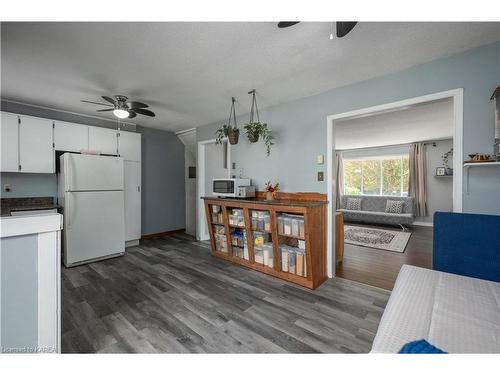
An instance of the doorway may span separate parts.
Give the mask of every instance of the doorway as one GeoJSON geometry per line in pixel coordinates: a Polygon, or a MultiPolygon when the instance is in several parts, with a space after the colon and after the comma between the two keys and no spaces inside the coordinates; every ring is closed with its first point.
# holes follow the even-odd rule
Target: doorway
{"type": "Polygon", "coordinates": [[[197,215],[198,219],[197,230],[197,239],[201,241],[208,240],[209,236],[204,205],[201,197],[212,195],[212,180],[215,178],[229,178],[231,173],[230,148],[229,142],[225,140],[220,144],[216,144],[215,138],[211,140],[203,141],[198,142],[198,160],[197,199],[197,215]]]}
{"type": "Polygon", "coordinates": [[[327,255],[328,273],[330,277],[334,277],[336,273],[336,262],[334,249],[335,239],[335,223],[336,201],[338,187],[336,185],[337,166],[335,160],[336,147],[335,140],[336,131],[340,122],[348,120],[373,116],[394,111],[400,111],[413,106],[425,104],[447,99],[451,100],[453,104],[452,116],[453,118],[452,130],[453,134],[453,147],[454,151],[453,164],[454,173],[452,190],[453,200],[453,212],[462,212],[462,192],[463,136],[463,89],[452,90],[418,97],[381,105],[361,109],[348,112],[331,115],[327,117],[327,185],[329,205],[328,214],[328,230],[327,255]]]}

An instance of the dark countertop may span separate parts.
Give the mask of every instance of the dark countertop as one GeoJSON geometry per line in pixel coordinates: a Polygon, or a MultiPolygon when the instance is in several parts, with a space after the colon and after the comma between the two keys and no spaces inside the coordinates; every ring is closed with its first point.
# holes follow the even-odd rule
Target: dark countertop
{"type": "Polygon", "coordinates": [[[316,207],[326,205],[330,202],[327,201],[312,201],[290,200],[281,200],[281,199],[269,201],[263,199],[253,198],[219,198],[215,196],[204,196],[200,199],[209,200],[213,200],[223,202],[249,203],[263,204],[281,206],[311,207],[316,207]]]}
{"type": "Polygon", "coordinates": [[[25,211],[38,210],[53,209],[57,209],[58,207],[55,202],[53,197],[32,197],[27,198],[1,198],[1,216],[11,216],[11,211],[25,211]]]}

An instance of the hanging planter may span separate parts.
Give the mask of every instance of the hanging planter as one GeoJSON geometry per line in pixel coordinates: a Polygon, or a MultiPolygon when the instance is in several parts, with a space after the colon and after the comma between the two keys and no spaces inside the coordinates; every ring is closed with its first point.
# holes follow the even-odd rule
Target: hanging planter
{"type": "Polygon", "coordinates": [[[230,145],[234,145],[238,144],[239,138],[239,130],[237,126],[236,120],[235,107],[234,108],[235,99],[236,98],[232,97],[232,105],[231,103],[230,113],[227,125],[225,124],[220,128],[216,131],[216,144],[222,144],[224,138],[228,138],[230,145]],[[234,126],[231,125],[231,119],[233,119],[234,126]]]}
{"type": "Polygon", "coordinates": [[[252,94],[252,104],[250,114],[250,120],[244,127],[248,139],[251,143],[255,143],[259,141],[259,137],[265,142],[267,156],[269,156],[271,147],[274,143],[274,138],[271,132],[267,127],[267,124],[260,122],[257,104],[256,99],[256,93],[255,89],[249,92],[249,94],[252,94]],[[255,115],[257,119],[255,123],[254,119],[255,115]]]}

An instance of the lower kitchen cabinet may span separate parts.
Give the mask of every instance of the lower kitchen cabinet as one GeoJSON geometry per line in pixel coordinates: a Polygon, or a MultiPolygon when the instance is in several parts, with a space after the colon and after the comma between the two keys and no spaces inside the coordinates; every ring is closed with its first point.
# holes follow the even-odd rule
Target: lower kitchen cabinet
{"type": "Polygon", "coordinates": [[[141,236],[141,163],[132,161],[124,161],[124,186],[125,208],[125,236],[126,242],[139,240],[141,236]]]}

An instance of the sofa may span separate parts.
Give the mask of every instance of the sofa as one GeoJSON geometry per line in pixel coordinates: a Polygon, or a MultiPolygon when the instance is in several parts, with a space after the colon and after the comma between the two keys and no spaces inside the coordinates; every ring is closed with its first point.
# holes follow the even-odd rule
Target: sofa
{"type": "Polygon", "coordinates": [[[344,195],[341,200],[341,208],[336,211],[343,212],[345,221],[372,224],[401,225],[399,226],[411,225],[414,220],[414,209],[413,198],[409,197],[379,196],[365,196],[344,195]],[[400,201],[404,201],[403,212],[399,214],[395,213],[385,213],[387,200],[400,201]],[[361,210],[351,210],[347,209],[347,202],[349,198],[358,198],[362,199],[361,204],[361,210]]]}
{"type": "Polygon", "coordinates": [[[498,236],[500,225],[500,216],[494,215],[443,213],[438,212],[434,215],[433,270],[406,265],[401,269],[380,323],[372,348],[371,353],[397,353],[408,342],[424,339],[436,347],[448,353],[500,353],[500,240],[498,236]]]}

